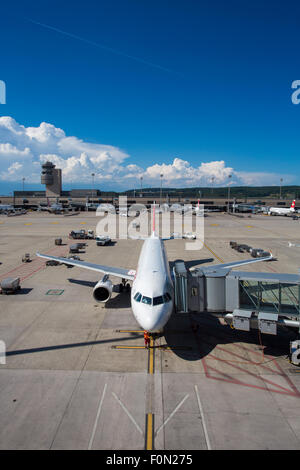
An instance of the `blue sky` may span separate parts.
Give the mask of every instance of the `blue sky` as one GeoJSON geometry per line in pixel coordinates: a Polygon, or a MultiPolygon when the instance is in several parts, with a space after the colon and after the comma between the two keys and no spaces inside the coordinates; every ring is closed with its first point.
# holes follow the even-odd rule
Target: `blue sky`
{"type": "Polygon", "coordinates": [[[14,189],[24,175],[27,187],[38,182],[38,163],[51,155],[56,163],[63,166],[65,184],[86,186],[91,171],[96,171],[96,184],[104,189],[129,189],[138,185],[142,175],[145,185],[159,185],[159,173],[164,174],[164,184],[172,186],[208,185],[211,181],[220,186],[227,184],[229,174],[233,175],[232,184],[278,184],[282,175],[285,184],[297,184],[300,167],[299,142],[300,105],[291,104],[292,82],[300,78],[299,37],[300,5],[295,2],[261,1],[151,1],[127,0],[59,2],[55,0],[35,2],[30,1],[1,5],[0,50],[0,79],[6,82],[6,104],[0,104],[0,116],[7,117],[0,126],[0,193],[6,188],[14,189]],[[65,140],[73,136],[72,148],[66,149],[65,140]],[[42,130],[40,126],[44,122],[53,127],[42,130]],[[19,126],[16,132],[11,131],[11,122],[19,126]],[[61,128],[63,135],[52,137],[61,128]]]}

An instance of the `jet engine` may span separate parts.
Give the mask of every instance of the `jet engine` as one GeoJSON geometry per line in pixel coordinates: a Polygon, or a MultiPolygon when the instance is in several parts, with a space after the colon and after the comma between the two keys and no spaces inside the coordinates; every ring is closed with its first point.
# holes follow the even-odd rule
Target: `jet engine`
{"type": "Polygon", "coordinates": [[[96,301],[101,302],[105,302],[109,300],[111,296],[113,289],[113,285],[111,281],[109,279],[108,275],[105,275],[102,280],[99,281],[94,288],[93,292],[93,296],[96,301]]]}

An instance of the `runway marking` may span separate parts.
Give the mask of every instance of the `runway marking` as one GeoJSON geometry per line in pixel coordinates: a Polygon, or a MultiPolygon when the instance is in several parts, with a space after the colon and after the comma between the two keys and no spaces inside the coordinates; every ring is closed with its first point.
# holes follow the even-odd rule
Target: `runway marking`
{"type": "MultiPolygon", "coordinates": [[[[261,372],[252,372],[248,369],[243,368],[239,366],[240,362],[233,360],[221,358],[211,353],[209,353],[208,357],[203,357],[201,360],[206,377],[213,380],[216,380],[234,384],[259,390],[267,391],[299,398],[300,397],[300,393],[284,371],[279,365],[273,357],[264,355],[266,360],[271,360],[276,369],[269,367],[263,363],[259,363],[250,359],[247,360],[247,365],[262,369],[272,373],[272,375],[278,375],[286,381],[287,386],[283,386],[280,384],[262,377],[261,372]],[[257,379],[259,383],[263,382],[264,385],[255,384],[240,380],[233,374],[229,372],[223,372],[223,365],[226,364],[236,370],[246,372],[245,378],[250,377],[257,379]],[[219,369],[208,364],[208,359],[218,361],[220,365],[219,369]]],[[[245,357],[231,350],[227,350],[223,347],[219,345],[215,347],[215,351],[220,351],[228,354],[239,360],[241,359],[245,361],[245,357]]],[[[199,351],[202,352],[203,345],[203,341],[200,336],[194,332],[199,351]]],[[[243,350],[243,352],[247,351],[254,354],[254,355],[261,354],[248,348],[239,346],[237,343],[234,348],[243,350]]]]}
{"type": "MultiPolygon", "coordinates": [[[[146,413],[145,436],[145,450],[154,450],[154,413],[146,413]]],[[[148,351],[148,374],[152,377],[154,373],[154,369],[155,347],[153,337],[151,335],[150,340],[150,347],[148,351]]],[[[145,346],[136,346],[119,345],[111,347],[114,349],[120,349],[118,350],[127,349],[141,349],[145,350],[145,346]]],[[[142,335],[144,331],[142,330],[116,330],[117,333],[139,333],[142,335]]],[[[132,416],[128,416],[133,420],[132,416]]],[[[129,410],[123,410],[126,412],[129,410]]],[[[138,425],[134,422],[136,426],[138,425]]]]}
{"type": "Polygon", "coordinates": [[[210,224],[210,226],[219,226],[219,224],[210,224]]]}
{"type": "Polygon", "coordinates": [[[31,223],[25,223],[24,225],[28,226],[33,224],[31,223]]]}
{"type": "Polygon", "coordinates": [[[197,385],[195,385],[195,391],[197,399],[199,409],[201,416],[202,423],[206,441],[208,451],[209,450],[211,450],[211,446],[209,438],[205,421],[204,416],[202,405],[201,403],[197,385]]]}
{"type": "Polygon", "coordinates": [[[143,333],[143,330],[116,330],[116,332],[121,333],[143,333]]]}
{"type": "Polygon", "coordinates": [[[98,422],[100,415],[101,410],[104,399],[105,394],[107,386],[107,384],[105,384],[101,399],[99,404],[98,408],[94,425],[91,437],[89,442],[88,449],[89,450],[91,450],[95,435],[98,422]]]}
{"type": "MultiPolygon", "coordinates": [[[[45,260],[40,258],[35,258],[29,263],[23,263],[10,271],[0,275],[0,280],[1,280],[12,275],[19,277],[21,281],[22,281],[31,276],[40,270],[46,268],[45,260]]],[[[65,246],[58,248],[56,248],[48,252],[48,254],[57,255],[63,256],[62,255],[66,254],[66,250],[69,246],[65,246]]]]}
{"type": "Polygon", "coordinates": [[[148,373],[152,375],[154,372],[154,342],[152,337],[150,337],[150,347],[149,352],[148,369],[148,373]]]}
{"type": "Polygon", "coordinates": [[[218,256],[215,252],[208,247],[208,245],[203,242],[203,244],[216,258],[222,263],[224,263],[224,260],[218,256]]]}
{"type": "Polygon", "coordinates": [[[62,294],[64,291],[65,290],[57,289],[51,289],[47,291],[45,295],[62,295],[62,294]]]}
{"type": "Polygon", "coordinates": [[[189,396],[189,394],[187,394],[176,407],[173,411],[165,421],[158,429],[155,434],[156,437],[158,434],[166,425],[183,404],[189,396]]]}
{"type": "Polygon", "coordinates": [[[86,224],[86,222],[80,222],[80,224],[86,224]]]}
{"type": "Polygon", "coordinates": [[[116,400],[120,405],[127,415],[132,422],[143,437],[143,432],[139,426],[136,422],[133,417],[122,402],[120,400],[114,392],[112,392],[112,394],[116,400]]]}
{"type": "Polygon", "coordinates": [[[153,450],[154,446],[154,435],[153,431],[154,427],[154,415],[151,413],[147,413],[146,416],[146,433],[145,446],[145,450],[153,450]]]}
{"type": "Polygon", "coordinates": [[[249,225],[247,225],[246,228],[253,228],[253,226],[249,225]]]}

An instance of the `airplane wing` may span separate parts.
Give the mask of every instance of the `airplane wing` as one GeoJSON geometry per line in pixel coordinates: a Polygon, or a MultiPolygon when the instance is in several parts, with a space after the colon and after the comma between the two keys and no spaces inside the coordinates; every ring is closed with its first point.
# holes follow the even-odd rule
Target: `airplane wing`
{"type": "Polygon", "coordinates": [[[37,253],[35,254],[38,256],[50,260],[54,260],[62,263],[87,269],[122,278],[130,280],[133,280],[136,272],[135,270],[130,270],[122,268],[111,267],[77,260],[67,259],[69,258],[58,257],[37,253]]]}
{"type": "Polygon", "coordinates": [[[252,259],[238,261],[214,265],[212,265],[208,267],[200,268],[206,273],[213,272],[217,269],[229,269],[240,266],[252,263],[263,261],[267,261],[273,259],[272,253],[271,256],[252,259]]]}

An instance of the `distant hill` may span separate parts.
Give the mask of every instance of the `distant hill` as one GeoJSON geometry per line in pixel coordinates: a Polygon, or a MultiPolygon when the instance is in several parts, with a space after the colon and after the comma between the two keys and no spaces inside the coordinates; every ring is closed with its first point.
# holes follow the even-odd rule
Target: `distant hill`
{"type": "MultiPolygon", "coordinates": [[[[209,198],[213,197],[226,198],[228,194],[228,186],[224,187],[206,187],[184,188],[162,188],[162,194],[164,198],[167,195],[171,196],[180,195],[181,197],[192,198],[209,198]]],[[[268,197],[273,198],[279,198],[280,192],[280,186],[259,186],[261,187],[232,186],[230,189],[230,197],[243,198],[247,197],[264,198],[268,197]]],[[[300,196],[300,186],[281,186],[281,197],[287,199],[294,198],[298,199],[300,196]]],[[[142,192],[145,197],[152,195],[160,196],[160,188],[143,188],[142,192]]],[[[118,194],[126,195],[131,197],[134,195],[134,190],[128,190],[118,194]]],[[[136,189],[135,194],[137,195],[141,192],[140,189],[136,189]]],[[[103,196],[106,192],[102,192],[103,196]]]]}

